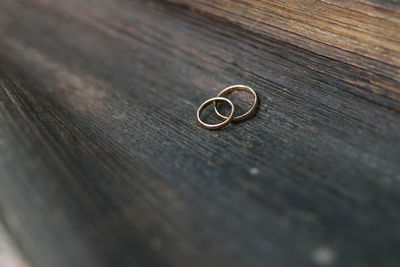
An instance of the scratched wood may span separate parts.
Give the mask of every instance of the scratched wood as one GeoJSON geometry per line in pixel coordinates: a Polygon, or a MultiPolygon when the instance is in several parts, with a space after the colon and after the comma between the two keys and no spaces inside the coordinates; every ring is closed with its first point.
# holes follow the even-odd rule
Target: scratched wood
{"type": "MultiPolygon", "coordinates": [[[[152,0],[89,0],[85,1],[3,0],[0,4],[0,220],[16,247],[23,263],[31,267],[200,266],[305,266],[398,267],[400,242],[400,7],[396,0],[313,1],[309,0],[260,1],[152,0]],[[255,89],[261,99],[257,114],[247,121],[230,125],[219,131],[209,131],[199,127],[195,119],[196,108],[205,100],[231,84],[245,84],[255,89]]],[[[245,103],[236,97],[235,101],[243,110],[245,103]]]]}

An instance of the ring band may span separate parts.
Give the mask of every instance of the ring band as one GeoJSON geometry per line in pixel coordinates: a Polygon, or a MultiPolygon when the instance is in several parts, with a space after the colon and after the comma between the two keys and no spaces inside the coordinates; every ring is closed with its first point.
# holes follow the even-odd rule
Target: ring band
{"type": "Polygon", "coordinates": [[[229,99],[222,97],[215,97],[209,99],[202,104],[200,106],[198,110],[197,111],[197,119],[201,126],[205,128],[213,130],[221,128],[225,126],[231,122],[234,116],[235,109],[233,104],[229,99]],[[230,115],[227,117],[225,117],[223,122],[216,124],[207,124],[203,122],[200,118],[201,112],[209,105],[213,103],[214,103],[214,106],[218,101],[222,101],[226,102],[230,105],[232,109],[230,115]]]}
{"type": "MultiPolygon", "coordinates": [[[[258,98],[254,90],[251,88],[247,86],[243,85],[234,85],[226,88],[220,92],[217,96],[218,97],[222,97],[232,92],[237,91],[245,91],[249,92],[254,95],[254,102],[250,110],[243,114],[237,117],[233,116],[232,122],[236,122],[241,121],[249,117],[255,112],[258,105],[258,98]]],[[[221,114],[219,112],[217,108],[216,102],[214,102],[214,109],[216,113],[219,118],[224,120],[228,119],[228,117],[221,114]]]]}

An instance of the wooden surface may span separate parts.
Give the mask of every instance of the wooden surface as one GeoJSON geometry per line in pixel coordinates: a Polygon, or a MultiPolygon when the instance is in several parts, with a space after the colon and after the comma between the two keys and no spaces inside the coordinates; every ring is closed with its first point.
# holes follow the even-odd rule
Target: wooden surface
{"type": "Polygon", "coordinates": [[[201,266],[283,266],[399,267],[400,257],[400,4],[394,0],[310,1],[199,0],[143,1],[72,0],[64,1],[30,0],[1,0],[0,6],[0,220],[30,267],[201,266]],[[195,118],[196,109],[205,100],[231,84],[245,84],[255,89],[261,101],[256,115],[243,123],[232,124],[220,131],[209,131],[199,127],[195,118]]]}

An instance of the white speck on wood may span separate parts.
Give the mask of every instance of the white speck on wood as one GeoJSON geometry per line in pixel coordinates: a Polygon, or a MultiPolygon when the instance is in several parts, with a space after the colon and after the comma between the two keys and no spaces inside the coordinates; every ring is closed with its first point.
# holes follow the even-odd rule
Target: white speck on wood
{"type": "Polygon", "coordinates": [[[258,175],[259,174],[259,170],[257,168],[253,167],[249,169],[250,174],[253,175],[258,175]]]}
{"type": "Polygon", "coordinates": [[[311,257],[314,262],[320,266],[329,266],[333,264],[335,260],[335,253],[332,249],[325,247],[318,247],[311,252],[311,257]]]}

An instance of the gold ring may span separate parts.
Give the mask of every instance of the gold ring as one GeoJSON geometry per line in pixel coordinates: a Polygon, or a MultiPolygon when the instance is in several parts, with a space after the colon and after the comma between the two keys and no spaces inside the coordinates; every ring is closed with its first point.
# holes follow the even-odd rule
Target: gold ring
{"type": "Polygon", "coordinates": [[[201,126],[205,128],[213,130],[221,128],[225,126],[231,122],[233,118],[235,110],[233,103],[228,99],[223,97],[215,97],[209,99],[202,104],[200,106],[198,110],[197,111],[197,119],[201,126]],[[232,108],[232,110],[229,116],[224,118],[224,121],[220,123],[216,124],[207,124],[203,122],[200,118],[201,112],[209,105],[213,103],[214,103],[215,106],[215,103],[219,101],[223,101],[228,103],[232,108]]]}
{"type": "MultiPolygon", "coordinates": [[[[243,114],[237,117],[233,116],[232,122],[236,122],[241,121],[249,117],[255,112],[258,105],[258,98],[254,90],[251,88],[247,86],[243,85],[234,85],[226,88],[220,92],[217,96],[218,97],[222,97],[232,92],[240,90],[249,92],[254,95],[254,102],[250,110],[243,114]]],[[[229,117],[220,114],[217,108],[216,102],[214,102],[214,109],[218,117],[224,120],[225,120],[229,117]]]]}

